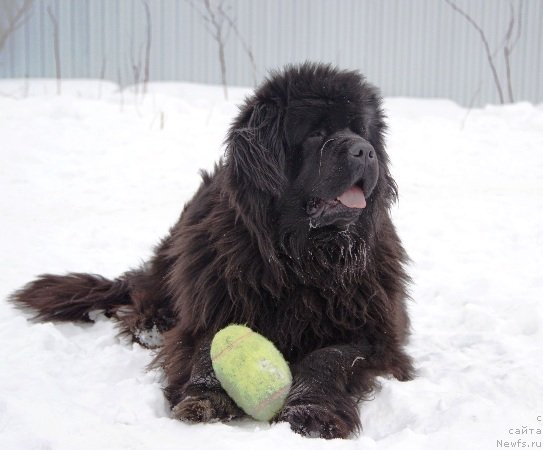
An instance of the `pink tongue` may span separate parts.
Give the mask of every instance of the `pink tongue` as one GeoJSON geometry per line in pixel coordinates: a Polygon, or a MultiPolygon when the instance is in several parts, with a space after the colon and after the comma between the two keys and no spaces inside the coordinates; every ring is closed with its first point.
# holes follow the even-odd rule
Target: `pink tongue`
{"type": "Polygon", "coordinates": [[[355,185],[354,185],[338,197],[337,198],[343,205],[349,208],[356,208],[361,209],[366,207],[366,201],[363,190],[355,185]]]}

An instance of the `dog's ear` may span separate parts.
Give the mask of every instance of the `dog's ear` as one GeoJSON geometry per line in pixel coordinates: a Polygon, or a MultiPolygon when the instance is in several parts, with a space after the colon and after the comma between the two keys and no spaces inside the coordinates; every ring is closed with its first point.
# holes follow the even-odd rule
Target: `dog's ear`
{"type": "MultiPolygon", "coordinates": [[[[236,212],[236,220],[242,220],[262,256],[262,263],[265,267],[257,284],[265,287],[275,297],[279,296],[283,285],[284,269],[276,251],[273,239],[273,216],[270,212],[270,206],[282,193],[287,181],[285,173],[285,144],[283,112],[277,105],[258,103],[253,99],[242,110],[229,131],[226,142],[226,175],[231,204],[236,212]]],[[[246,278],[245,283],[251,283],[246,278]]]]}
{"type": "Polygon", "coordinates": [[[284,150],[285,140],[283,130],[283,115],[279,107],[273,104],[257,103],[242,113],[230,130],[227,140],[226,162],[229,167],[238,189],[255,189],[276,197],[280,195],[286,182],[285,167],[285,154],[284,150]]]}

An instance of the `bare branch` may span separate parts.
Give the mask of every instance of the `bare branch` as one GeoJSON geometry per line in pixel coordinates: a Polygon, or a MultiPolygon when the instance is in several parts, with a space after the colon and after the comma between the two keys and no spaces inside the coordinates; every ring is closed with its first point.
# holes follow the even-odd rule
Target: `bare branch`
{"type": "Polygon", "coordinates": [[[510,9],[510,19],[508,27],[506,33],[504,41],[505,41],[506,45],[511,41],[511,39],[515,24],[515,13],[514,8],[512,3],[510,1],[509,5],[510,9]]]}
{"type": "Polygon", "coordinates": [[[241,44],[248,57],[251,64],[252,70],[253,82],[253,86],[256,86],[257,80],[256,73],[257,75],[257,69],[254,55],[251,47],[244,38],[241,34],[237,26],[237,25],[231,17],[225,14],[225,18],[241,44]]]}
{"type": "Polygon", "coordinates": [[[510,62],[510,53],[508,47],[504,47],[503,52],[504,52],[504,56],[506,72],[507,87],[509,102],[513,103],[514,99],[512,87],[511,69],[510,62]]]}
{"type": "Polygon", "coordinates": [[[130,44],[130,67],[132,72],[133,82],[134,98],[137,104],[140,92],[144,97],[147,92],[150,76],[150,56],[151,50],[152,28],[151,14],[148,2],[147,0],[141,0],[145,15],[146,24],[144,41],[139,44],[138,49],[135,49],[135,39],[133,34],[131,35],[130,44]]]}
{"type": "Polygon", "coordinates": [[[477,24],[471,16],[460,8],[451,0],[444,0],[451,8],[467,20],[476,30],[479,34],[484,46],[488,62],[493,76],[494,82],[496,86],[501,104],[505,103],[503,92],[500,81],[494,62],[491,50],[488,41],[484,32],[481,27],[477,24]]]}
{"type": "Polygon", "coordinates": [[[104,56],[103,55],[102,62],[100,72],[100,80],[104,80],[105,78],[106,69],[107,63],[107,58],[104,56]]]}
{"type": "Polygon", "coordinates": [[[130,67],[132,71],[133,82],[134,88],[134,93],[137,98],[138,95],[142,69],[141,68],[141,53],[142,55],[143,44],[140,45],[138,49],[135,54],[134,48],[135,44],[134,40],[134,36],[132,34],[130,44],[130,67]]]}
{"type": "Polygon", "coordinates": [[[515,48],[517,44],[520,39],[522,28],[522,24],[523,6],[524,2],[523,0],[519,0],[518,17],[517,33],[514,39],[511,43],[510,48],[511,51],[515,48]]]}
{"type": "MultiPolygon", "coordinates": [[[[222,0],[217,9],[218,9],[219,17],[222,25],[223,20],[227,20],[229,7],[227,9],[223,8],[224,0],[223,2],[222,0]]],[[[226,29],[224,37],[224,41],[227,42],[230,34],[231,27],[226,27],[226,29]]]]}
{"type": "Polygon", "coordinates": [[[57,89],[57,95],[61,95],[61,63],[60,52],[59,33],[59,29],[58,22],[50,6],[47,7],[47,12],[52,23],[53,27],[53,39],[55,62],[56,69],[57,89]]]}
{"type": "Polygon", "coordinates": [[[142,0],[143,5],[145,9],[146,21],[146,39],[144,72],[143,85],[143,94],[145,95],[147,92],[147,88],[149,80],[150,74],[150,60],[151,40],[152,36],[151,19],[151,15],[149,6],[146,0],[142,0]]]}
{"type": "Polygon", "coordinates": [[[209,18],[198,8],[193,0],[184,0],[188,3],[189,3],[192,8],[200,15],[201,19],[205,21],[205,22],[209,22],[209,18]]]}
{"type": "Polygon", "coordinates": [[[510,1],[510,20],[508,29],[505,38],[505,42],[503,50],[506,69],[507,84],[508,90],[509,101],[514,103],[514,99],[512,85],[511,66],[510,59],[511,55],[519,40],[521,35],[521,28],[522,24],[521,20],[523,3],[520,0],[518,12],[518,17],[515,17],[515,11],[512,3],[510,1]],[[513,31],[516,25],[516,35],[513,39],[513,31]]]}
{"type": "Polygon", "coordinates": [[[124,90],[122,86],[122,80],[121,71],[119,67],[117,69],[117,80],[119,88],[120,112],[121,110],[121,113],[124,109],[124,90]]]}
{"type": "Polygon", "coordinates": [[[10,36],[30,18],[33,4],[33,0],[24,0],[20,5],[16,2],[10,0],[0,3],[0,52],[10,36]]]}
{"type": "Polygon", "coordinates": [[[469,115],[473,109],[473,108],[475,101],[479,95],[483,84],[484,83],[480,82],[476,90],[472,96],[468,104],[467,110],[465,115],[461,122],[461,129],[463,130],[467,121],[469,115]]]}
{"type": "Polygon", "coordinates": [[[224,7],[223,9],[224,0],[217,5],[212,5],[211,0],[202,0],[204,11],[200,11],[196,6],[193,0],[186,0],[201,17],[206,26],[206,30],[213,38],[217,42],[222,83],[225,99],[228,99],[226,66],[225,49],[229,30],[224,28],[225,12],[224,7]]]}
{"type": "Polygon", "coordinates": [[[506,69],[506,74],[508,93],[509,101],[512,102],[514,101],[513,97],[511,76],[510,57],[510,45],[515,24],[515,12],[512,4],[510,1],[510,19],[508,28],[505,37],[505,43],[503,48],[504,58],[506,69]]]}
{"type": "Polygon", "coordinates": [[[100,72],[99,82],[98,93],[98,98],[101,99],[102,93],[102,86],[104,79],[105,81],[105,77],[107,62],[107,58],[103,55],[102,62],[100,72]]]}

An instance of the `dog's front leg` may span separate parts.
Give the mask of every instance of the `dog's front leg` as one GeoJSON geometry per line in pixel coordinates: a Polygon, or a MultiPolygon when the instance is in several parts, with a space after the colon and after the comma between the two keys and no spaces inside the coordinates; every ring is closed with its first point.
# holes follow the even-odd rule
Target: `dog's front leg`
{"type": "Polygon", "coordinates": [[[189,422],[203,422],[226,421],[242,416],[243,412],[226,393],[217,379],[213,370],[210,355],[210,341],[205,338],[195,349],[192,358],[192,368],[189,379],[181,386],[168,385],[168,390],[177,390],[181,391],[180,400],[172,408],[172,413],[175,418],[189,422]]]}
{"type": "Polygon", "coordinates": [[[346,438],[360,430],[358,402],[374,390],[376,376],[384,374],[383,368],[380,362],[381,358],[369,344],[357,343],[357,344],[332,346],[323,348],[311,353],[297,363],[292,365],[293,385],[285,405],[275,420],[289,422],[294,431],[303,435],[316,436],[329,439],[336,438],[346,438]]]}

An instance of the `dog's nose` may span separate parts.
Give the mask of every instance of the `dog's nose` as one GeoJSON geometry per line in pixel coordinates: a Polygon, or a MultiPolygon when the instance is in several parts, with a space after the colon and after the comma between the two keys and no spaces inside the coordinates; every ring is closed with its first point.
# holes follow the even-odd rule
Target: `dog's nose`
{"type": "Polygon", "coordinates": [[[367,142],[362,142],[358,141],[360,142],[356,142],[349,147],[348,152],[349,155],[354,158],[363,158],[372,159],[376,156],[372,145],[367,142]]]}

